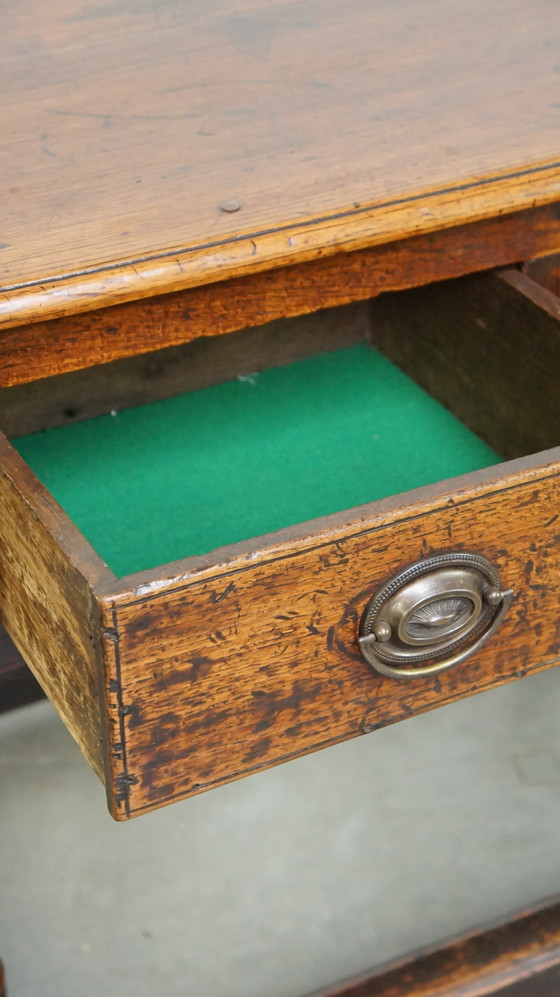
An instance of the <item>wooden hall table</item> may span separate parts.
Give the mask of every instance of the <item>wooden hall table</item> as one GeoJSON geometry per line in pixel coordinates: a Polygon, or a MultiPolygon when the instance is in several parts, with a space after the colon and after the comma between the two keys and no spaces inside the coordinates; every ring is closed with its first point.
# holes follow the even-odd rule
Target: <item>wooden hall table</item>
{"type": "MultiPolygon", "coordinates": [[[[560,8],[555,0],[541,0],[529,7],[518,0],[405,0],[329,2],[317,0],[257,0],[248,6],[221,0],[205,5],[179,0],[99,6],[73,0],[25,0],[4,12],[0,44],[3,125],[0,135],[4,213],[0,242],[0,379],[3,413],[34,404],[35,420],[48,419],[36,398],[67,391],[61,377],[90,369],[112,378],[110,364],[208,337],[370,299],[376,296],[560,252],[560,73],[560,8]]],[[[89,760],[111,787],[113,813],[125,806],[125,817],[172,798],[126,769],[119,770],[111,708],[119,715],[120,733],[132,730],[120,682],[109,675],[112,634],[103,626],[106,715],[99,721],[98,691],[92,676],[101,661],[85,646],[91,600],[122,599],[109,573],[77,541],[6,450],[1,450],[5,509],[14,483],[16,495],[0,545],[0,566],[8,581],[0,600],[0,618],[68,724],[89,760]],[[32,555],[18,543],[24,522],[44,560],[34,574],[32,555]],[[56,590],[47,608],[36,595],[56,561],[56,590]]],[[[546,269],[549,291],[537,290],[521,275],[489,280],[520,314],[519,295],[554,322],[554,264],[546,269]]],[[[506,472],[552,480],[559,455],[506,472]]],[[[464,686],[406,708],[408,713],[475,691],[469,672],[464,686]]],[[[534,667],[552,665],[553,599],[547,619],[549,642],[534,667]]],[[[294,755],[328,742],[317,734],[316,741],[292,745],[294,755]]],[[[145,583],[153,594],[169,581],[152,575],[145,583]]],[[[331,740],[359,732],[353,720],[331,740]]],[[[423,298],[403,298],[420,314],[423,298]]],[[[529,452],[551,446],[538,435],[529,452]]],[[[271,747],[262,767],[280,760],[271,747]]],[[[74,405],[64,405],[64,419],[75,418],[74,405]]],[[[301,535],[281,542],[302,546],[301,535]]],[[[496,671],[494,682],[514,676],[496,671]]]]}

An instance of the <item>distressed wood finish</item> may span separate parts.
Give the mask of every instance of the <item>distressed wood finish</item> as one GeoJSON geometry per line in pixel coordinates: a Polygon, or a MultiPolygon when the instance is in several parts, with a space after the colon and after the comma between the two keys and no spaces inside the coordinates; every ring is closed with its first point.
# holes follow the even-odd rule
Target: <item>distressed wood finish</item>
{"type": "Polygon", "coordinates": [[[79,0],[30,0],[5,10],[0,50],[3,105],[0,133],[0,173],[7,206],[2,233],[2,320],[10,325],[45,319],[365,247],[549,203],[560,198],[557,53],[549,41],[560,31],[560,10],[555,0],[471,0],[443,7],[437,0],[376,4],[363,0],[326,5],[319,0],[219,0],[207,6],[193,0],[168,0],[164,5],[127,0],[115,6],[86,6],[79,0]]]}
{"type": "Polygon", "coordinates": [[[556,997],[560,992],[560,898],[555,898],[542,906],[521,912],[510,920],[414,955],[395,964],[316,993],[313,997],[480,997],[494,995],[501,997],[556,997]]]}
{"type": "MultiPolygon", "coordinates": [[[[362,250],[179,292],[82,313],[79,308],[64,318],[47,321],[41,309],[29,318],[34,324],[0,329],[0,387],[8,387],[185,343],[202,336],[208,337],[348,303],[362,301],[383,292],[399,290],[515,262],[560,249],[560,217],[558,205],[554,204],[362,250]]],[[[95,295],[79,303],[82,309],[95,309],[101,302],[95,295]]]]}
{"type": "Polygon", "coordinates": [[[556,446],[560,440],[560,407],[558,403],[558,387],[560,372],[560,300],[516,269],[502,272],[466,277],[457,281],[383,296],[371,304],[371,340],[377,347],[506,459],[556,446]]]}
{"type": "MultiPolygon", "coordinates": [[[[0,114],[0,177],[6,208],[0,244],[0,387],[18,385],[290,316],[559,251],[560,149],[558,138],[560,83],[553,39],[560,28],[560,8],[554,0],[470,0],[444,8],[436,1],[372,4],[367,0],[326,5],[317,0],[231,0],[85,5],[79,0],[9,4],[0,41],[0,78],[5,99],[0,114]]],[[[558,587],[560,450],[340,515],[268,538],[117,582],[0,435],[0,616],[94,768],[105,779],[112,815],[123,818],[559,662],[558,587]],[[399,564],[451,547],[480,550],[495,559],[516,600],[500,630],[473,660],[436,678],[397,683],[374,677],[356,652],[356,623],[365,598],[399,564]]],[[[502,993],[517,997],[557,992],[560,985],[558,906],[333,992],[388,997],[502,993]]],[[[481,419],[502,452],[547,445],[535,418],[512,437],[512,403],[498,391],[507,415],[494,433],[490,411],[481,419]]],[[[469,423],[476,425],[476,394],[448,359],[437,377],[463,396],[469,423]]],[[[528,304],[507,352],[526,374],[528,304]]],[[[541,373],[558,362],[556,330],[548,308],[541,373]]],[[[558,270],[536,263],[527,271],[557,292],[558,270]]],[[[467,352],[467,373],[479,383],[487,368],[467,352]]],[[[512,398],[524,385],[510,364],[512,398]]],[[[507,293],[528,288],[509,275],[507,293]]],[[[422,346],[435,352],[437,337],[424,336],[422,346]]]]}
{"type": "Polygon", "coordinates": [[[443,485],[319,521],[314,537],[308,525],[286,531],[262,545],[255,541],[208,556],[171,565],[169,582],[161,570],[130,577],[130,590],[102,598],[106,644],[113,658],[106,675],[113,775],[108,797],[115,817],[130,816],[490,687],[560,661],[560,623],[558,617],[558,583],[560,451],[554,451],[540,468],[534,458],[507,465],[443,485]],[[504,584],[515,589],[515,605],[487,647],[460,667],[433,678],[397,682],[374,675],[357,652],[357,622],[367,598],[380,583],[398,567],[434,552],[457,549],[481,551],[499,564],[504,584]]]}
{"type": "MultiPolygon", "coordinates": [[[[560,658],[557,564],[560,450],[538,455],[283,531],[116,581],[6,443],[0,455],[4,501],[1,618],[99,772],[104,741],[108,800],[113,815],[121,819],[556,663],[560,658]],[[375,677],[356,651],[356,628],[360,611],[372,590],[398,567],[438,550],[475,549],[495,559],[517,600],[491,644],[459,668],[432,679],[396,682],[375,677]],[[96,699],[95,679],[100,665],[100,708],[96,699]]],[[[536,442],[535,429],[542,421],[554,436],[553,404],[559,357],[556,299],[519,272],[470,278],[395,297],[388,295],[371,304],[370,324],[374,332],[392,320],[394,341],[409,344],[420,365],[429,347],[440,365],[433,389],[438,395],[449,382],[461,405],[460,414],[477,427],[478,394],[468,395],[472,383],[499,402],[482,420],[493,429],[492,443],[510,438],[515,421],[510,394],[522,423],[514,447],[536,442]],[[461,332],[448,345],[438,304],[451,297],[461,332]],[[535,342],[544,361],[529,378],[522,359],[535,342]],[[493,333],[481,350],[481,316],[493,333]],[[528,398],[525,408],[517,398],[522,386],[528,398]]],[[[326,312],[291,323],[235,335],[222,361],[222,374],[240,361],[236,347],[243,343],[251,360],[272,350],[273,364],[291,351],[308,351],[307,334],[315,345],[324,338],[363,337],[368,327],[366,305],[351,306],[354,326],[344,331],[338,313],[326,312]]],[[[193,385],[217,374],[205,353],[219,345],[211,339],[185,347],[185,368],[193,385]]],[[[138,387],[124,378],[122,396],[138,387]]]]}
{"type": "Polygon", "coordinates": [[[0,619],[94,769],[103,776],[104,761],[100,733],[100,706],[98,684],[98,660],[99,650],[97,609],[92,586],[101,580],[109,581],[113,576],[0,433],[0,503],[2,510],[0,521],[0,619]]]}

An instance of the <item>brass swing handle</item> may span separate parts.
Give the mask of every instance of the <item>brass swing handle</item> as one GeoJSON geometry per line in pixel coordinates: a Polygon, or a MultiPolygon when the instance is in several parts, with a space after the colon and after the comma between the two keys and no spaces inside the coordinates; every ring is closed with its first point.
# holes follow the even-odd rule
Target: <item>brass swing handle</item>
{"type": "Polygon", "coordinates": [[[497,568],[487,557],[469,552],[451,552],[420,561],[398,572],[376,591],[366,606],[360,622],[358,644],[363,657],[372,668],[381,675],[397,679],[423,677],[434,675],[460,663],[480,649],[498,628],[512,603],[513,589],[502,589],[497,568]]]}

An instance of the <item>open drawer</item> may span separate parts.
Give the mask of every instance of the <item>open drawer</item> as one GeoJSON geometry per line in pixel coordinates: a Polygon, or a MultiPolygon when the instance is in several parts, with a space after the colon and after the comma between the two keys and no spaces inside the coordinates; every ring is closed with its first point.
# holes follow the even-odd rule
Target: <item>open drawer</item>
{"type": "Polygon", "coordinates": [[[515,269],[383,296],[369,303],[188,345],[184,348],[5,391],[0,403],[4,427],[17,449],[3,437],[0,452],[0,619],[107,788],[110,812],[120,820],[554,664],[560,659],[560,449],[549,450],[560,441],[560,305],[554,294],[515,269]],[[203,426],[194,449],[207,459],[205,477],[195,480],[189,455],[177,483],[171,483],[168,447],[154,435],[171,420],[183,441],[203,426]],[[200,393],[117,415],[110,412],[188,387],[200,393]],[[38,437],[18,435],[61,423],[73,423],[38,437]],[[385,582],[411,566],[413,571],[389,586],[385,582]],[[79,466],[91,477],[81,483],[72,472],[79,466]],[[254,431],[257,450],[251,454],[246,437],[254,431]],[[404,585],[406,606],[393,597],[404,585]],[[88,423],[75,420],[110,413],[88,423]],[[50,485],[48,492],[30,466],[50,485]]]}

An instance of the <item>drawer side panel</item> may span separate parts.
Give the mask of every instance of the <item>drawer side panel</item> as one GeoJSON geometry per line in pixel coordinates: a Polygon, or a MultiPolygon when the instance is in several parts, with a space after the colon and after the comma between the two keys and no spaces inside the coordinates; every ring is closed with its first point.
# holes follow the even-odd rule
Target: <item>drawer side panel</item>
{"type": "Polygon", "coordinates": [[[412,506],[392,517],[379,515],[321,535],[304,547],[284,545],[209,573],[205,578],[155,585],[153,593],[107,601],[106,611],[114,626],[119,674],[107,675],[108,689],[119,690],[113,713],[124,718],[118,748],[126,756],[126,768],[113,776],[112,806],[115,817],[124,818],[497,685],[560,661],[560,627],[558,604],[560,525],[560,481],[558,464],[537,471],[518,472],[492,484],[412,506]],[[356,629],[362,609],[375,588],[397,568],[437,552],[465,549],[486,554],[499,566],[503,584],[515,590],[514,604],[499,630],[480,652],[455,669],[430,678],[397,681],[378,677],[359,656],[356,629]]]}
{"type": "Polygon", "coordinates": [[[62,535],[63,514],[36,481],[12,448],[0,436],[0,620],[92,766],[104,779],[104,761],[100,719],[98,684],[99,625],[97,608],[90,585],[78,567],[86,544],[75,530],[75,558],[71,554],[72,538],[62,535]]]}

